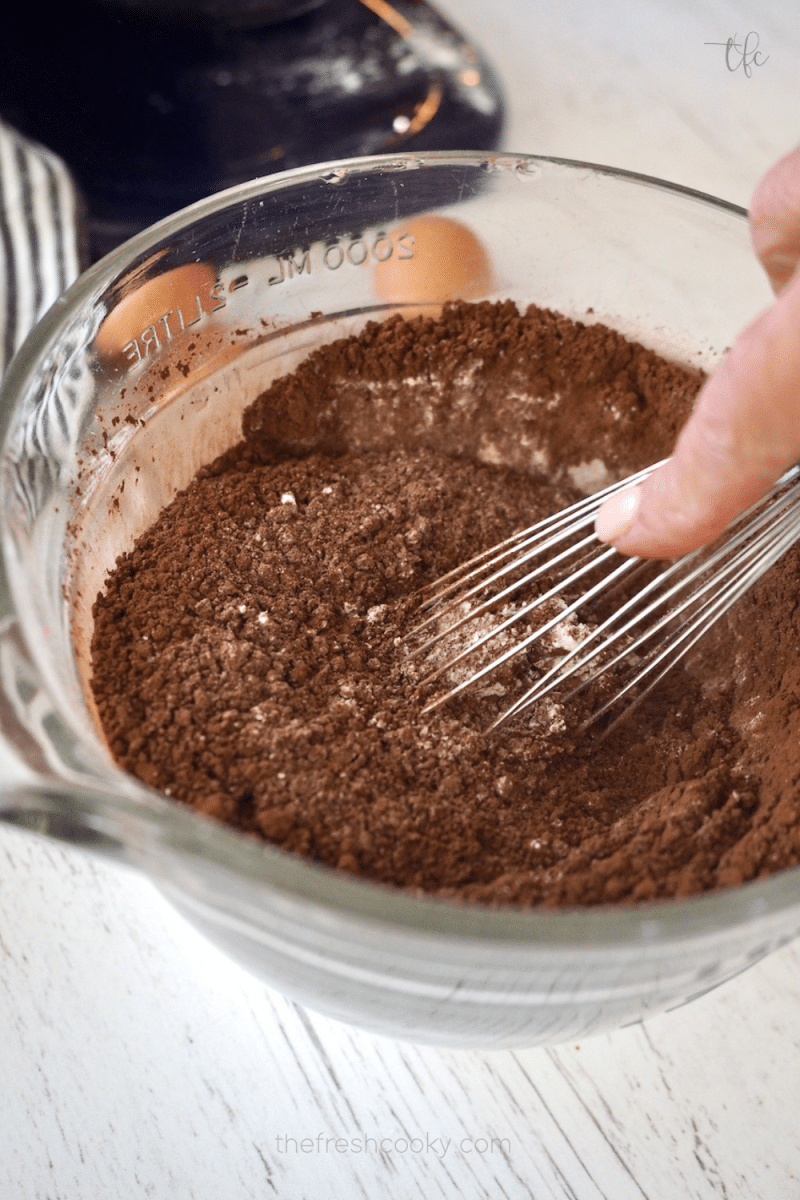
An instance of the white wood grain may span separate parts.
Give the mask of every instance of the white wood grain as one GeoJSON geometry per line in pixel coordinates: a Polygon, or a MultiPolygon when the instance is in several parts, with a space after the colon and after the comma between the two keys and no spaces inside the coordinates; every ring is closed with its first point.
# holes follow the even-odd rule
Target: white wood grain
{"type": "Polygon", "coordinates": [[[410,1046],[370,1036],[298,1009],[231,964],[185,925],[147,881],[11,830],[0,834],[0,1071],[0,1195],[10,1198],[145,1196],[316,1196],[344,1197],[492,1196],[626,1200],[683,1196],[780,1199],[798,1194],[800,1155],[800,953],[791,946],[720,990],[671,1015],[573,1047],[482,1054],[410,1046]]]}
{"type": "Polygon", "coordinates": [[[511,101],[505,139],[507,149],[598,162],[668,179],[747,207],[756,181],[772,162],[800,141],[796,88],[800,39],[797,7],[792,0],[765,0],[761,4],[720,0],[560,0],[556,5],[527,0],[438,0],[440,8],[484,49],[506,85],[511,101]],[[724,47],[704,44],[753,31],[759,33],[761,50],[769,59],[746,78],[742,69],[727,70],[724,47]]]}
{"type": "MultiPolygon", "coordinates": [[[[0,828],[0,1200],[104,1200],[108,1198],[333,1200],[479,1197],[546,1200],[799,1200],[800,1185],[800,949],[790,946],[724,987],[679,1011],[576,1046],[485,1054],[408,1046],[378,1039],[300,1010],[235,967],[184,924],[146,880],[20,833],[0,828]],[[474,1142],[495,1137],[503,1143],[480,1153],[474,1142]],[[402,1148],[419,1137],[422,1149],[402,1148]]],[[[797,91],[800,45],[796,0],[750,5],[733,0],[563,0],[551,6],[529,0],[442,0],[441,7],[488,51],[505,82],[511,99],[508,148],[601,161],[669,178],[745,204],[760,173],[800,137],[797,91]],[[749,78],[724,67],[724,51],[702,43],[757,29],[769,61],[749,78]]],[[[17,770],[0,746],[0,773],[17,770]]]]}

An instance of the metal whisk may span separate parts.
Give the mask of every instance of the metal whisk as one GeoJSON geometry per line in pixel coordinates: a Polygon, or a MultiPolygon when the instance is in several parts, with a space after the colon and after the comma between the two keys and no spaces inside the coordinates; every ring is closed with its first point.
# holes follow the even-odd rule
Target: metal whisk
{"type": "Polygon", "coordinates": [[[538,677],[491,724],[492,730],[558,690],[563,703],[611,673],[611,695],[595,706],[582,729],[619,708],[613,726],[626,717],[736,601],[800,538],[800,467],[791,468],[765,497],[734,522],[717,542],[655,569],[651,561],[623,556],[595,536],[593,526],[597,510],[608,496],[641,482],[661,464],[656,464],[513,536],[458,567],[432,585],[421,606],[427,616],[414,632],[413,656],[440,659],[420,683],[424,689],[450,675],[446,688],[424,707],[426,712],[465,692],[486,685],[502,666],[558,632],[570,628],[565,651],[536,673],[538,677]],[[634,591],[630,585],[638,572],[644,572],[647,580],[634,591]],[[455,668],[463,677],[453,682],[455,668]]]}

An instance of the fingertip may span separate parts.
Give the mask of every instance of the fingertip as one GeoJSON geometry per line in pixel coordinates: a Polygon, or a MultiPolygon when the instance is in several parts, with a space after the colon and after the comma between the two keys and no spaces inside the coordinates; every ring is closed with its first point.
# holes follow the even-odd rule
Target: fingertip
{"type": "Polygon", "coordinates": [[[624,490],[610,498],[598,511],[595,527],[598,539],[611,544],[621,554],[644,558],[672,558],[692,551],[720,533],[729,519],[704,503],[704,483],[673,458],[652,474],[643,484],[624,490]]]}
{"type": "Polygon", "coordinates": [[[614,545],[628,533],[633,525],[640,509],[642,495],[640,487],[636,486],[615,494],[605,501],[598,511],[595,522],[595,532],[599,540],[614,545]]]}

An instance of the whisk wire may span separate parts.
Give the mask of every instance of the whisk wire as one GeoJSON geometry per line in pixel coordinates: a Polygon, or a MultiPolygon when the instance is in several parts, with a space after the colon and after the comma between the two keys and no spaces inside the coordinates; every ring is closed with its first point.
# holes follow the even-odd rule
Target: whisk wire
{"type": "MultiPolygon", "coordinates": [[[[469,621],[473,621],[491,608],[496,607],[520,589],[590,545],[597,541],[592,534],[580,542],[573,544],[556,556],[506,587],[477,608],[469,611],[457,622],[446,627],[412,653],[420,655],[444,638],[469,621]]],[[[543,551],[562,539],[552,538],[540,547],[517,558],[512,566],[501,569],[472,587],[457,599],[436,609],[431,617],[416,628],[417,635],[433,623],[440,623],[447,614],[467,603],[475,596],[497,581],[536,557],[543,551]]],[[[565,536],[577,531],[578,526],[570,526],[565,536]]]]}
{"type": "MultiPolygon", "coordinates": [[[[430,712],[446,700],[454,697],[517,655],[521,653],[579,609],[612,580],[620,576],[634,565],[636,560],[627,558],[606,579],[595,585],[551,619],[477,671],[469,678],[454,686],[446,695],[426,705],[422,711],[430,712]]],[[[514,613],[500,624],[472,642],[465,648],[422,680],[421,686],[428,684],[540,605],[560,594],[563,589],[561,584],[557,584],[547,592],[514,613]]],[[[618,553],[611,548],[571,575],[569,582],[574,582],[602,562],[618,553]]]]}
{"type": "MultiPolygon", "coordinates": [[[[432,591],[431,595],[421,603],[420,611],[426,611],[443,600],[448,594],[461,588],[472,578],[493,567],[496,563],[530,545],[539,544],[544,537],[546,545],[549,537],[564,526],[585,527],[593,523],[598,506],[612,494],[641,482],[662,463],[657,463],[640,471],[626,479],[610,484],[600,491],[582,499],[561,512],[545,518],[482,552],[444,574],[423,592],[432,591]]],[[[545,548],[544,544],[540,544],[540,550],[545,548]]]]}
{"type": "MultiPolygon", "coordinates": [[[[587,635],[583,641],[544,675],[493,724],[494,728],[530,706],[558,685],[579,673],[639,624],[705,575],[707,579],[695,587],[678,606],[670,609],[613,657],[605,661],[565,697],[566,702],[626,659],[633,660],[643,645],[668,626],[673,625],[687,609],[695,609],[694,616],[674,628],[671,638],[660,654],[654,654],[633,678],[585,724],[592,724],[627,694],[668,655],[675,655],[654,681],[653,686],[681,659],[702,635],[788,547],[776,538],[776,520],[772,510],[764,509],[712,551],[697,550],[679,559],[587,635]],[[666,579],[684,571],[691,561],[699,560],[698,565],[687,574],[681,574],[676,583],[617,629],[603,642],[587,652],[588,642],[599,640],[625,613],[636,607],[647,594],[662,586],[666,579]],[[727,579],[732,590],[717,601],[714,595],[697,608],[699,600],[711,589],[718,591],[727,579]],[[680,653],[674,654],[677,648],[698,627],[701,632],[680,653]],[[724,561],[733,551],[739,551],[726,565],[724,561]],[[746,549],[747,559],[742,566],[742,546],[746,549]],[[753,529],[761,529],[760,534],[753,539],[753,529]],[[766,547],[765,554],[759,557],[761,547],[766,547]]],[[[798,524],[800,517],[792,508],[792,502],[800,497],[800,487],[796,486],[781,500],[786,509],[777,520],[788,519],[798,524]]],[[[760,505],[755,505],[739,521],[743,521],[760,505]]],[[[636,700],[641,700],[651,689],[650,685],[636,700]]],[[[789,533],[789,546],[798,535],[789,533]]]]}
{"type": "MultiPolygon", "coordinates": [[[[716,544],[693,552],[669,564],[596,625],[587,627],[586,636],[570,649],[490,725],[493,730],[569,682],[575,685],[562,697],[564,704],[609,673],[632,669],[580,728],[586,729],[628,699],[624,710],[605,731],[604,736],[629,714],[688,653],[723,614],[800,538],[800,465],[783,474],[764,499],[751,506],[716,544]]],[[[442,621],[439,631],[416,650],[421,654],[510,599],[539,579],[557,576],[554,584],[485,631],[427,675],[421,686],[431,683],[549,601],[558,599],[564,604],[558,613],[424,707],[426,712],[469,689],[572,616],[620,584],[629,571],[646,567],[643,559],[625,558],[575,599],[570,594],[577,583],[609,562],[617,553],[586,531],[606,497],[642,481],[660,464],[656,464],[503,541],[441,579],[423,607],[432,614],[415,633],[442,621]],[[488,592],[488,597],[447,626],[445,619],[461,606],[488,592]],[[519,577],[492,591],[512,573],[519,577]],[[542,557],[541,563],[529,571],[529,564],[542,557]]]]}
{"type": "MultiPolygon", "coordinates": [[[[623,688],[584,723],[581,729],[586,729],[600,719],[640,682],[650,675],[659,662],[668,659],[660,671],[649,680],[647,684],[606,730],[606,735],[619,725],[630,713],[690,651],[705,635],[714,623],[740,599],[749,589],[782,555],[797,539],[800,530],[795,526],[787,537],[775,543],[749,567],[741,571],[736,587],[717,599],[707,601],[693,619],[657,658],[653,659],[623,688]]],[[[582,684],[565,698],[569,698],[582,688],[582,684]]]]}
{"type": "MultiPolygon", "coordinates": [[[[749,537],[749,530],[744,530],[714,552],[704,557],[704,551],[698,549],[678,560],[652,580],[597,627],[571,652],[567,655],[520,700],[519,707],[530,696],[533,701],[548,679],[557,675],[560,681],[579,670],[660,608],[666,605],[683,590],[712,569],[734,548],[749,537]],[[597,640],[629,611],[636,608],[647,595],[662,587],[665,581],[678,574],[678,581],[618,628],[603,644],[584,655],[589,642],[597,640]],[[690,574],[681,574],[690,563],[699,559],[700,563],[690,574]],[[571,660],[574,665],[569,673],[565,668],[571,660]]],[[[683,604],[670,610],[636,639],[603,666],[602,673],[612,669],[624,657],[634,655],[645,642],[675,619],[711,587],[717,587],[736,567],[738,561],[734,559],[687,597],[683,604]]],[[[586,686],[595,680],[601,672],[599,671],[585,681],[586,686]]]]}

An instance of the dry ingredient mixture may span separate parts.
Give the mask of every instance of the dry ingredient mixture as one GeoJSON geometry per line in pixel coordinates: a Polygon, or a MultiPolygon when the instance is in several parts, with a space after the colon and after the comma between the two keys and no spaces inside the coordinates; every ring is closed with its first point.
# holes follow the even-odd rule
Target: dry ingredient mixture
{"type": "Polygon", "coordinates": [[[673,365],[599,324],[585,325],[547,311],[484,303],[447,306],[440,318],[393,319],[316,351],[295,373],[272,384],[245,414],[242,442],[198,475],[115,568],[94,608],[93,693],[110,749],[120,765],[173,799],[304,856],[351,873],[447,898],[497,904],[582,905],[683,895],[737,883],[800,862],[800,611],[797,604],[798,554],[791,553],[631,719],[603,741],[572,733],[571,711],[550,700],[490,737],[484,731],[502,697],[477,695],[422,716],[405,634],[418,621],[416,590],[479,550],[572,501],[576,490],[642,466],[668,452],[700,386],[701,375],[673,365]]]}

